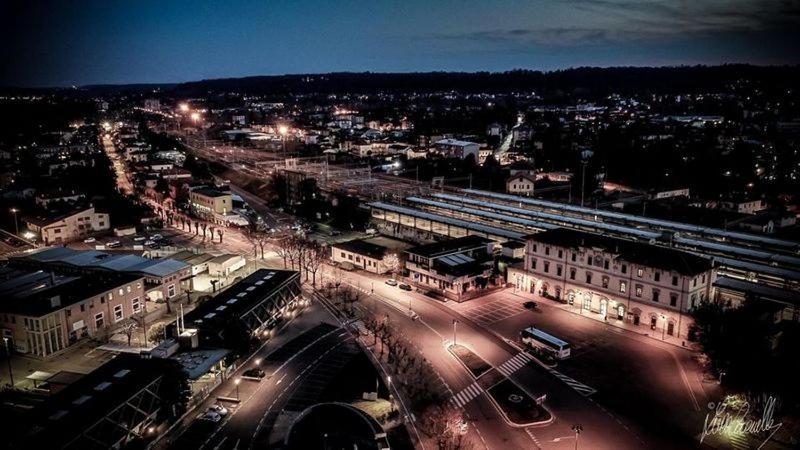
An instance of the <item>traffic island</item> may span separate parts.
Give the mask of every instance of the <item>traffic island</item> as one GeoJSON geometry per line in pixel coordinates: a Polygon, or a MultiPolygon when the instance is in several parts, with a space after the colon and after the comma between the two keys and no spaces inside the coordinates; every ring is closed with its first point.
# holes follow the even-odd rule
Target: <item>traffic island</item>
{"type": "Polygon", "coordinates": [[[470,371],[474,378],[477,378],[492,369],[492,366],[476,354],[466,347],[459,344],[449,346],[449,351],[470,371]]]}
{"type": "Polygon", "coordinates": [[[533,398],[509,379],[507,378],[491,387],[487,391],[496,404],[510,422],[518,426],[525,426],[549,422],[552,418],[551,414],[545,409],[533,398]]]}

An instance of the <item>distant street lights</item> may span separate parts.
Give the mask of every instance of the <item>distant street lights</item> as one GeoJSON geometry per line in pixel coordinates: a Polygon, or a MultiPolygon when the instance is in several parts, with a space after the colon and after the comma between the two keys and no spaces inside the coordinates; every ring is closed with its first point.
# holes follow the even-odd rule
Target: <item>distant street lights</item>
{"type": "Polygon", "coordinates": [[[18,235],[19,235],[18,219],[17,213],[20,211],[16,208],[11,208],[10,211],[13,214],[15,223],[15,234],[18,235]]]}
{"type": "Polygon", "coordinates": [[[579,436],[582,432],[584,428],[579,424],[577,424],[572,427],[572,431],[576,432],[575,433],[575,450],[579,449],[578,448],[578,444],[579,436]]]}

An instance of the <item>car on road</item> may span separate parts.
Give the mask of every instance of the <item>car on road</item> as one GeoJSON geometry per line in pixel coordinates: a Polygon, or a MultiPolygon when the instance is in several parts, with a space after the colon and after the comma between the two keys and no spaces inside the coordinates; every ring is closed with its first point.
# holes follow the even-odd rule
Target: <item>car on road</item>
{"type": "Polygon", "coordinates": [[[89,237],[83,240],[84,243],[91,243],[96,242],[96,238],[93,237],[89,237]]]}
{"type": "Polygon", "coordinates": [[[157,241],[163,239],[163,236],[160,234],[156,234],[151,236],[151,239],[157,241]]]}
{"type": "Polygon", "coordinates": [[[397,280],[393,279],[387,279],[384,283],[390,286],[397,286],[398,284],[397,280]]]}
{"type": "Polygon", "coordinates": [[[403,283],[401,284],[399,284],[399,289],[406,291],[412,291],[412,289],[411,285],[403,283]]]}
{"type": "Polygon", "coordinates": [[[224,406],[217,404],[213,404],[208,407],[207,411],[209,412],[213,412],[223,417],[227,415],[229,411],[224,406]]]}
{"type": "Polygon", "coordinates": [[[119,241],[112,241],[107,243],[104,245],[108,248],[117,248],[122,246],[121,242],[119,241]]]}
{"type": "Polygon", "coordinates": [[[257,379],[259,380],[265,377],[266,375],[265,371],[261,369],[257,368],[252,368],[247,370],[245,370],[241,375],[245,378],[257,379]]]}
{"type": "Polygon", "coordinates": [[[523,307],[530,310],[536,309],[538,306],[538,304],[536,302],[532,301],[528,301],[523,303],[523,307]]]}
{"type": "Polygon", "coordinates": [[[198,417],[199,420],[213,423],[217,423],[221,421],[222,420],[222,416],[216,412],[212,411],[209,410],[202,414],[198,417]]]}
{"type": "Polygon", "coordinates": [[[137,242],[143,241],[147,239],[145,236],[136,236],[132,239],[137,242]]]}

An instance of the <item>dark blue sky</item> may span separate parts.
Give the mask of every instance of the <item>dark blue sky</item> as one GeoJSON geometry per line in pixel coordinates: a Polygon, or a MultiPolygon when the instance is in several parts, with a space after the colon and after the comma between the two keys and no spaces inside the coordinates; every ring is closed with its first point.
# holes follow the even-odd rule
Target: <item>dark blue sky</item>
{"type": "Polygon", "coordinates": [[[3,0],[0,9],[0,31],[4,36],[0,55],[7,64],[0,68],[0,85],[41,86],[62,86],[104,83],[168,82],[253,75],[347,71],[403,72],[436,70],[499,71],[520,68],[544,70],[582,66],[709,64],[744,62],[760,64],[800,64],[800,0],[373,0],[279,1],[89,0],[71,1],[3,0]]]}

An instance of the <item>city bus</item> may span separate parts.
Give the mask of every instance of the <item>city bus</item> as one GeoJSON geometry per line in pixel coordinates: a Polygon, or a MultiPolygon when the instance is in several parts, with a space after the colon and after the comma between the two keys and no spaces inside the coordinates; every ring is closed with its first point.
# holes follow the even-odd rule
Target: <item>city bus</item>
{"type": "Polygon", "coordinates": [[[523,343],[530,346],[543,347],[553,352],[558,359],[564,359],[570,356],[570,344],[532,326],[521,331],[520,336],[523,343]]]}

